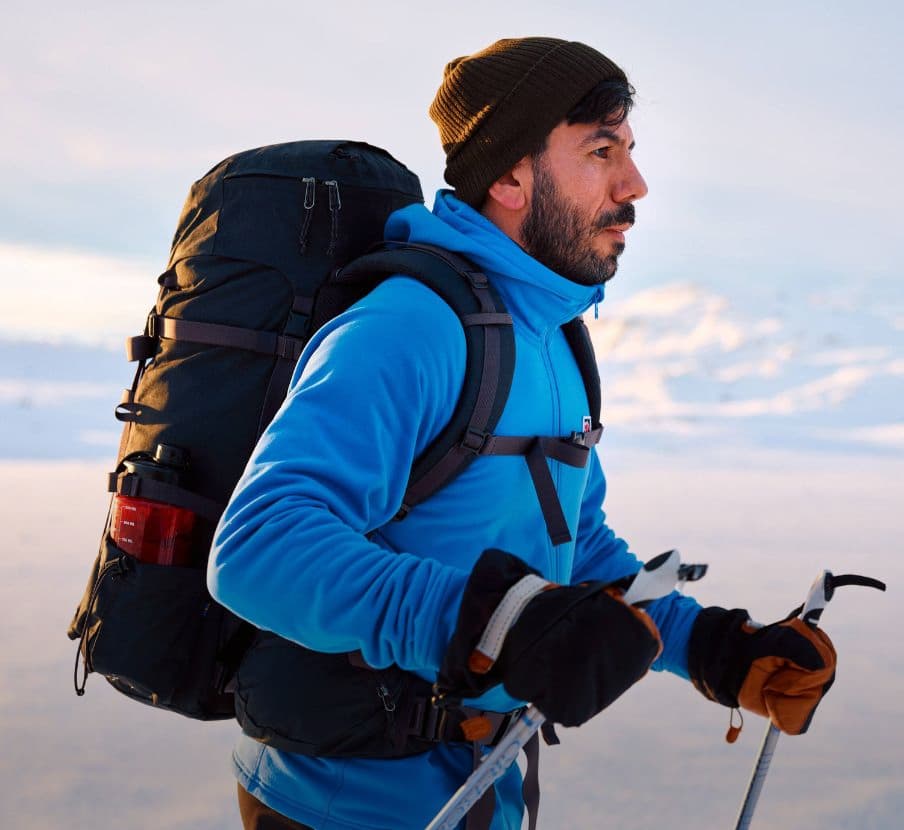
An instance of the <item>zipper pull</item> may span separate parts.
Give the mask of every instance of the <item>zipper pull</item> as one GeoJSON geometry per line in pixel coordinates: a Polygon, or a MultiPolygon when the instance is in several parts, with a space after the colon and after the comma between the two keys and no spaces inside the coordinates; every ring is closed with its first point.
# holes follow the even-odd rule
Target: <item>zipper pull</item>
{"type": "Polygon", "coordinates": [[[329,201],[329,208],[331,215],[331,237],[329,246],[327,250],[327,254],[334,254],[338,240],[338,215],[341,208],[341,201],[338,182],[335,180],[329,180],[324,182],[328,189],[329,201]]]}
{"type": "Polygon", "coordinates": [[[377,688],[377,693],[383,704],[385,711],[392,714],[396,708],[395,702],[393,701],[388,688],[382,683],[380,683],[377,688]]]}
{"type": "Polygon", "coordinates": [[[305,189],[303,206],[305,211],[305,215],[301,231],[299,237],[299,245],[301,254],[305,253],[307,245],[309,231],[313,215],[313,209],[315,204],[316,192],[316,179],[312,177],[305,177],[301,180],[305,185],[305,189]]]}
{"type": "Polygon", "coordinates": [[[596,293],[595,293],[593,302],[594,304],[594,319],[597,320],[599,319],[599,315],[598,311],[599,305],[602,299],[602,289],[597,289],[596,293]]]}

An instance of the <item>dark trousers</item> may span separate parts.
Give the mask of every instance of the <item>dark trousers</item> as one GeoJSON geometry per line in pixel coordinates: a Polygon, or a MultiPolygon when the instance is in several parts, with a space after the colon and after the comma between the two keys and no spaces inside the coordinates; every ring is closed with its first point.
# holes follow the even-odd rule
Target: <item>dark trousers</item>
{"type": "Polygon", "coordinates": [[[308,826],[294,821],[273,810],[251,795],[239,784],[238,789],[238,802],[244,830],[314,830],[308,826]]]}

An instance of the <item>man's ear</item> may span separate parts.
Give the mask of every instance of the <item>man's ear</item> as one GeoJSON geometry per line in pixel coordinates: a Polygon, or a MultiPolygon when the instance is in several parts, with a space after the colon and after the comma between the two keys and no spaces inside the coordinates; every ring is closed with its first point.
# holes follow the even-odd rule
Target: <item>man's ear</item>
{"type": "Polygon", "coordinates": [[[529,201],[533,183],[532,166],[529,156],[525,156],[510,170],[492,184],[488,190],[485,206],[495,202],[495,209],[519,212],[525,208],[529,201]]]}

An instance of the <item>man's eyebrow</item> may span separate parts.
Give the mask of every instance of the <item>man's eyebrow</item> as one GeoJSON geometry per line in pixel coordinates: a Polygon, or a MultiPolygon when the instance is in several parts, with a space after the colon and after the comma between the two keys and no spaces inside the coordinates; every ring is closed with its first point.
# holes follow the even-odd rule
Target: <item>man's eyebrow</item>
{"type": "MultiPolygon", "coordinates": [[[[596,142],[601,139],[607,139],[617,144],[624,144],[625,140],[610,129],[601,127],[580,143],[582,147],[596,142]]],[[[634,149],[636,143],[633,139],[628,147],[629,151],[634,149]]]]}

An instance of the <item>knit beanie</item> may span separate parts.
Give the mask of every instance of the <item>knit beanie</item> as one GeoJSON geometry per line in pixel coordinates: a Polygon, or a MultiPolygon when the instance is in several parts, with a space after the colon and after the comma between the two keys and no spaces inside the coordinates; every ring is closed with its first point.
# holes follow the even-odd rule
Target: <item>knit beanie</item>
{"type": "Polygon", "coordinates": [[[554,128],[581,99],[603,80],[627,81],[625,74],[616,64],[594,49],[581,43],[542,37],[529,37],[518,39],[504,39],[479,52],[452,60],[445,68],[443,81],[429,109],[430,116],[438,126],[446,160],[445,179],[454,188],[457,197],[478,208],[491,184],[510,169],[554,128]]]}

